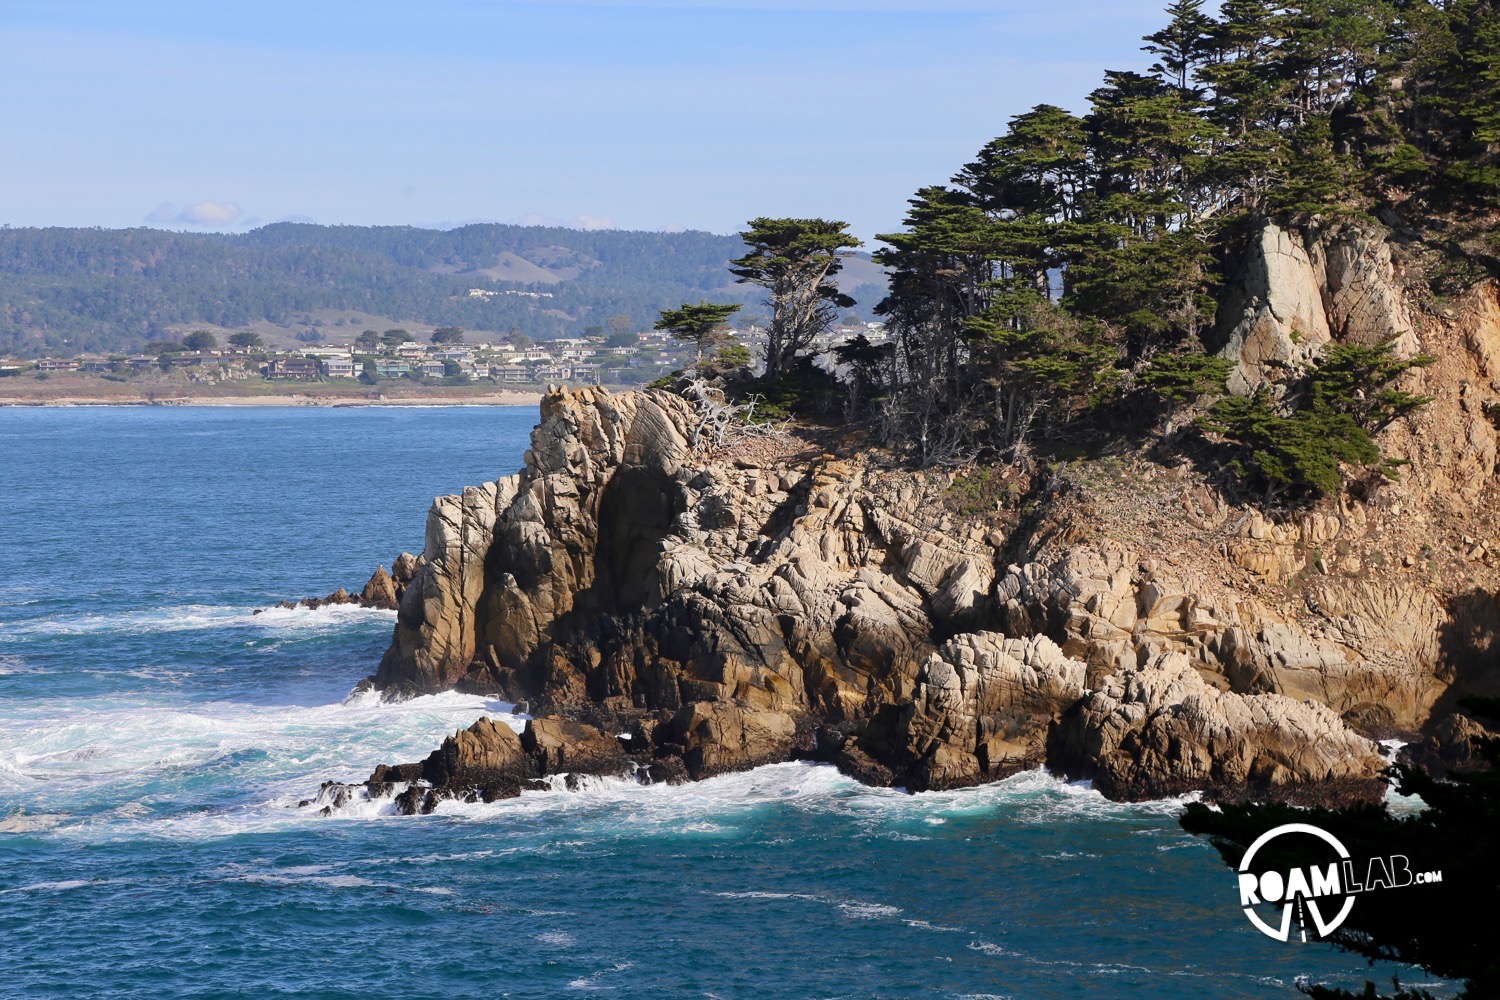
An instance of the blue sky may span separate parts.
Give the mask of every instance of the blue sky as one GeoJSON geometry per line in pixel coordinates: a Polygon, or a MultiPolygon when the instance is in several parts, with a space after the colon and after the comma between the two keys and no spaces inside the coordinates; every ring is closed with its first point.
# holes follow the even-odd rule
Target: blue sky
{"type": "Polygon", "coordinates": [[[452,225],[468,221],[538,221],[625,228],[735,230],[753,215],[843,218],[863,238],[898,227],[907,197],[919,186],[944,181],[1013,115],[1043,101],[1079,110],[1105,68],[1141,68],[1140,37],[1164,23],[1160,2],[957,0],[683,0],[526,3],[470,0],[213,3],[202,0],[0,0],[0,224],[240,230],[286,217],[324,223],[452,225]]]}

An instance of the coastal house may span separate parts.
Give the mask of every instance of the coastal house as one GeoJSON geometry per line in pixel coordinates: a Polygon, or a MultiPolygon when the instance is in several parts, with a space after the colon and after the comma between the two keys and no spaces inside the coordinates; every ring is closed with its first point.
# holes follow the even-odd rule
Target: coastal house
{"type": "Polygon", "coordinates": [[[523,350],[520,355],[522,359],[528,361],[551,361],[552,357],[546,349],[536,346],[531,346],[523,350]]]}
{"type": "Polygon", "coordinates": [[[587,384],[600,384],[600,378],[601,366],[593,364],[575,364],[571,366],[573,380],[587,384]]]}
{"type": "Polygon", "coordinates": [[[93,372],[100,373],[112,371],[117,362],[106,359],[87,359],[81,362],[81,370],[88,372],[93,372]]]}
{"type": "Polygon", "coordinates": [[[80,363],[77,359],[40,359],[35,366],[36,370],[44,372],[65,371],[71,371],[78,370],[80,363]]]}
{"type": "Polygon", "coordinates": [[[139,355],[137,356],[132,356],[126,359],[126,364],[133,369],[143,369],[158,366],[158,359],[153,356],[139,355]]]}
{"type": "Polygon", "coordinates": [[[410,366],[407,362],[375,361],[376,374],[380,377],[392,378],[399,377],[404,377],[410,373],[410,366]]]}
{"type": "Polygon", "coordinates": [[[170,362],[173,367],[191,367],[201,365],[215,365],[229,360],[214,353],[206,352],[191,352],[187,353],[170,355],[170,362]]]}
{"type": "Polygon", "coordinates": [[[512,382],[524,382],[530,380],[530,370],[526,367],[519,365],[492,365],[489,370],[491,377],[501,381],[512,382]]]}
{"type": "Polygon", "coordinates": [[[407,341],[397,346],[394,353],[399,357],[408,359],[420,357],[426,353],[426,349],[419,343],[412,341],[407,341]]]}
{"type": "Polygon", "coordinates": [[[543,365],[536,368],[534,378],[541,382],[561,382],[571,380],[573,376],[573,370],[570,366],[551,364],[553,365],[543,365]]]}
{"type": "Polygon", "coordinates": [[[425,377],[442,378],[446,373],[446,366],[444,362],[438,361],[422,361],[417,364],[416,368],[421,376],[425,377]]]}
{"type": "Polygon", "coordinates": [[[351,358],[343,357],[331,357],[323,360],[321,364],[323,374],[328,377],[337,378],[356,378],[360,372],[360,368],[351,358]]]}
{"type": "Polygon", "coordinates": [[[446,348],[432,351],[430,357],[438,361],[468,361],[473,353],[467,348],[446,348]]]}
{"type": "Polygon", "coordinates": [[[299,357],[287,357],[270,359],[263,370],[266,378],[270,379],[317,378],[321,374],[319,363],[314,359],[299,357]]]}

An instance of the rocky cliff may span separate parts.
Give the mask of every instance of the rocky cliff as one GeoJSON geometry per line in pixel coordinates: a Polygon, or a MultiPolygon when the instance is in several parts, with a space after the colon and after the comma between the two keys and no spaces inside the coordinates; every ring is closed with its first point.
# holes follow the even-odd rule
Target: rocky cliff
{"type": "Polygon", "coordinates": [[[831,761],[865,781],[934,790],[990,781],[1041,762],[1123,799],[1202,791],[1302,796],[1374,795],[1382,762],[1373,739],[1444,721],[1458,691],[1496,691],[1490,648],[1497,625],[1500,546],[1494,515],[1500,300],[1492,283],[1446,305],[1407,296],[1398,253],[1370,226],[1292,232],[1266,227],[1223,311],[1220,341],[1242,390],[1332,340],[1397,341],[1401,350],[1436,354],[1437,364],[1406,376],[1435,401],[1414,419],[1384,431],[1383,448],[1411,462],[1400,481],[1278,521],[1229,501],[1189,466],[1166,467],[1132,455],[1068,464],[1029,488],[1006,472],[912,472],[873,453],[786,435],[714,439],[694,405],[670,392],[559,391],[547,395],[521,473],[433,503],[421,568],[401,599],[394,641],[371,682],[396,696],[460,687],[526,701],[537,718],[515,742],[486,722],[454,737],[425,764],[382,769],[373,782],[408,781],[408,808],[426,808],[443,795],[509,795],[578,758],[592,771],[697,777],[797,756],[831,761]],[[976,482],[994,488],[980,505],[969,502],[976,482]]]}

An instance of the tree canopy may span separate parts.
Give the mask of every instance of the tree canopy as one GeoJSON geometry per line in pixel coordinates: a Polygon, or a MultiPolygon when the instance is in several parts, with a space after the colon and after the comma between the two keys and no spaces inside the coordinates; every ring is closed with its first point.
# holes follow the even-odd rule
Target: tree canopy
{"type": "Polygon", "coordinates": [[[831,279],[842,269],[843,259],[862,243],[847,231],[847,223],[815,218],[759,218],[750,220],[748,229],[738,234],[750,252],[731,261],[731,271],[738,281],[766,288],[772,313],[764,356],[766,378],[774,380],[790,370],[797,356],[834,322],[840,309],[855,305],[854,300],[840,291],[831,279]]]}
{"type": "Polygon", "coordinates": [[[188,350],[197,352],[210,351],[217,347],[218,342],[212,331],[202,330],[195,330],[183,338],[183,344],[188,350]]]}
{"type": "Polygon", "coordinates": [[[1224,389],[1229,359],[1214,358],[1218,304],[1254,233],[1271,221],[1289,229],[1381,217],[1436,251],[1435,284],[1446,274],[1500,276],[1492,216],[1500,198],[1500,13],[1494,0],[1405,0],[1397,4],[1363,4],[1345,0],[1226,0],[1211,14],[1203,0],[1173,0],[1165,27],[1143,39],[1150,69],[1107,71],[1081,115],[1047,103],[1018,115],[946,183],[923,186],[912,196],[902,229],[882,236],[875,259],[890,270],[890,291],[877,306],[891,339],[849,354],[850,400],[887,441],[930,463],[960,462],[984,455],[1022,460],[1035,448],[1118,434],[1144,413],[1172,427],[1215,433],[1228,448],[1226,470],[1286,498],[1335,490],[1345,470],[1387,466],[1372,436],[1424,402],[1395,388],[1414,360],[1335,352],[1312,368],[1289,372],[1262,396],[1223,401],[1208,423],[1193,422],[1224,389]],[[1361,369],[1363,404],[1333,384],[1351,363],[1361,369]]]}
{"type": "Polygon", "coordinates": [[[683,303],[679,309],[662,310],[654,329],[668,332],[673,338],[692,345],[695,349],[695,361],[702,361],[706,349],[711,349],[726,338],[722,332],[726,320],[742,307],[738,304],[716,304],[701,302],[696,305],[683,303]]]}
{"type": "Polygon", "coordinates": [[[261,335],[252,331],[241,331],[230,335],[229,342],[234,347],[246,350],[261,346],[263,342],[261,335]]]}

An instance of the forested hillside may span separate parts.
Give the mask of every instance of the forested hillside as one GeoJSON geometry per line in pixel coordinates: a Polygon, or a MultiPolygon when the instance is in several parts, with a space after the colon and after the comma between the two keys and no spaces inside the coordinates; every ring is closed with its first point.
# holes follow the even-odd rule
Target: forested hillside
{"type": "MultiPolygon", "coordinates": [[[[30,354],[125,350],[195,323],[230,328],[261,322],[294,324],[321,310],[348,310],[410,323],[506,332],[514,329],[536,338],[578,334],[619,314],[648,327],[658,309],[709,296],[745,300],[751,292],[732,284],[725,262],[743,250],[738,238],[701,232],[661,233],[483,225],[442,231],[403,227],[332,227],[279,222],[241,235],[175,233],[149,229],[0,229],[0,352],[30,354]],[[467,295],[475,287],[498,292],[485,298],[467,295]]],[[[872,306],[884,288],[867,297],[872,306]]]]}

